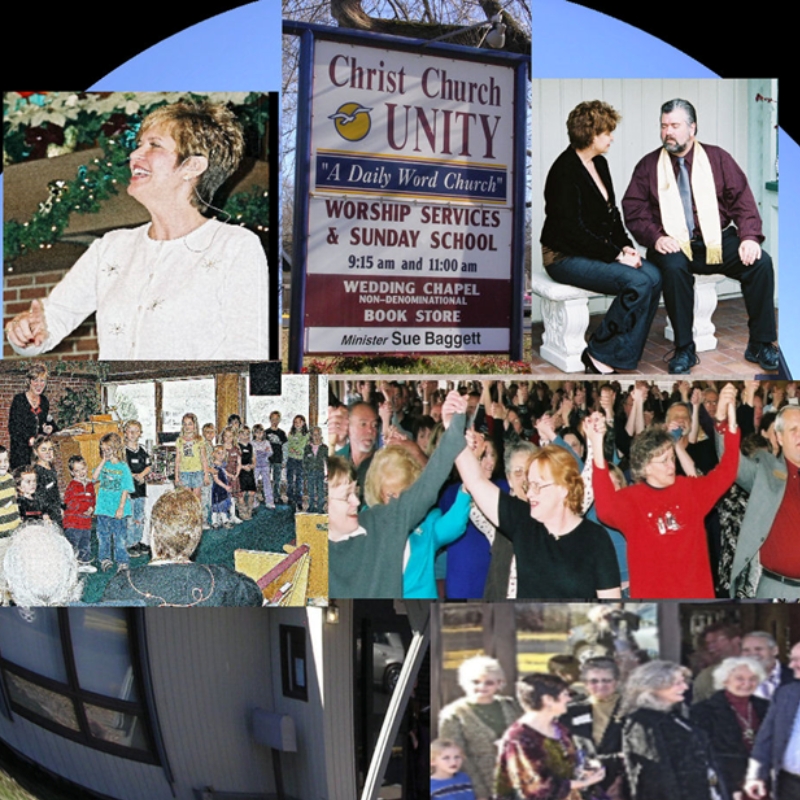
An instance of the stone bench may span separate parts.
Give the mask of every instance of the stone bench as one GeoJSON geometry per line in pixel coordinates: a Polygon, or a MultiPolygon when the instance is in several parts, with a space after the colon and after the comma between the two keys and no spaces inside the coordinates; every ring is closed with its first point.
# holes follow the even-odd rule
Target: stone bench
{"type": "MultiPolygon", "coordinates": [[[[539,356],[564,372],[571,373],[585,372],[580,356],[586,346],[586,333],[589,323],[589,300],[606,296],[602,294],[555,282],[543,271],[532,276],[532,293],[541,298],[541,307],[544,330],[539,356]]],[[[694,339],[697,351],[702,352],[716,349],[717,341],[712,317],[717,305],[716,284],[724,280],[724,275],[695,275],[694,339]]],[[[669,341],[674,341],[674,333],[669,317],[663,334],[669,341]]]]}

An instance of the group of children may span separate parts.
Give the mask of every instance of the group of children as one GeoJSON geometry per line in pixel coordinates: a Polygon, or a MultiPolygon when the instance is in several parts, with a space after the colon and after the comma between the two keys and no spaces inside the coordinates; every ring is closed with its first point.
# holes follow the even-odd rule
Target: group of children
{"type": "MultiPolygon", "coordinates": [[[[22,521],[39,520],[50,521],[58,525],[75,550],[81,573],[96,573],[91,554],[91,530],[95,519],[98,542],[97,560],[102,570],[128,569],[131,556],[150,555],[150,548],[143,542],[147,477],[151,471],[151,457],[140,444],[142,425],[134,419],[123,424],[123,436],[109,432],[100,439],[101,462],[90,476],[85,458],[75,454],[67,460],[71,480],[61,498],[55,466],[55,446],[49,436],[39,435],[34,442],[32,464],[17,468],[11,476],[8,451],[0,445],[0,568],[12,534],[22,521]]],[[[279,428],[280,412],[271,413],[269,429],[256,423],[251,430],[234,414],[217,439],[214,424],[205,424],[201,430],[193,412],[183,415],[180,435],[176,441],[175,485],[191,489],[202,503],[204,528],[230,528],[250,517],[259,504],[258,489],[262,489],[264,507],[272,510],[281,499],[281,484],[285,449],[287,453],[288,504],[302,511],[304,484],[307,480],[310,512],[323,513],[325,499],[324,472],[327,462],[327,447],[322,442],[322,430],[316,426],[310,433],[303,415],[296,416],[289,436],[279,428]]]]}

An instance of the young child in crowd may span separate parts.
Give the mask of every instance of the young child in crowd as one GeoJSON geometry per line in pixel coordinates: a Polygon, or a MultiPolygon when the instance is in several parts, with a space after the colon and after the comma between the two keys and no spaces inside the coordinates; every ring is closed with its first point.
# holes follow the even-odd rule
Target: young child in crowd
{"type": "Polygon", "coordinates": [[[245,519],[251,518],[256,491],[254,453],[250,430],[248,426],[243,426],[239,432],[238,443],[241,454],[240,487],[242,494],[240,515],[245,519]]]}
{"type": "Polygon", "coordinates": [[[37,477],[37,484],[36,493],[40,506],[45,514],[54,522],[62,527],[62,515],[61,498],[59,490],[57,473],[54,467],[55,449],[52,441],[47,435],[38,435],[33,445],[34,465],[37,477]]]}
{"type": "Polygon", "coordinates": [[[17,503],[17,492],[14,477],[9,473],[10,463],[10,457],[6,447],[0,446],[0,605],[7,605],[9,600],[8,590],[3,565],[5,554],[11,543],[12,534],[20,524],[20,515],[17,503]]]}
{"type": "Polygon", "coordinates": [[[435,739],[430,746],[431,781],[430,792],[431,800],[475,800],[475,796],[470,778],[461,769],[463,758],[463,754],[460,748],[454,741],[446,739],[435,739]]]}
{"type": "Polygon", "coordinates": [[[74,550],[79,563],[78,571],[84,573],[93,573],[97,570],[91,563],[91,537],[92,521],[96,500],[94,484],[89,480],[88,469],[85,459],[79,455],[74,455],[69,458],[68,467],[72,479],[66,488],[64,499],[66,508],[63,519],[64,533],[74,550]]]}
{"type": "Polygon", "coordinates": [[[206,451],[206,460],[208,467],[207,473],[209,480],[202,486],[201,496],[203,515],[202,529],[207,531],[211,526],[211,520],[212,488],[214,481],[214,467],[212,457],[215,445],[214,441],[216,434],[216,430],[213,423],[206,423],[202,429],[202,434],[206,451]]]}
{"type": "MultiPolygon", "coordinates": [[[[264,505],[269,509],[275,509],[270,472],[270,459],[272,455],[272,448],[266,437],[266,429],[259,423],[253,426],[253,447],[255,458],[255,464],[254,473],[256,484],[261,483],[264,505]]],[[[254,506],[258,505],[257,497],[254,506]]]]}
{"type": "Polygon", "coordinates": [[[326,495],[324,489],[325,474],[328,456],[328,446],[322,442],[322,429],[315,425],[311,430],[311,438],[304,450],[303,466],[306,477],[308,490],[308,512],[313,513],[323,513],[326,495]]]}
{"type": "Polygon", "coordinates": [[[225,529],[233,527],[231,491],[227,469],[228,455],[225,448],[221,445],[214,448],[212,455],[212,461],[214,473],[213,479],[211,507],[212,511],[212,527],[217,529],[224,525],[225,529]]]}
{"type": "Polygon", "coordinates": [[[131,516],[128,521],[128,529],[127,548],[131,556],[148,555],[151,549],[143,542],[145,517],[146,491],[146,479],[151,470],[151,460],[149,454],[139,443],[142,432],[141,424],[136,420],[128,420],[123,427],[123,433],[125,440],[125,452],[126,460],[134,481],[134,489],[130,496],[131,504],[131,516]]]}
{"type": "Polygon", "coordinates": [[[17,489],[17,503],[21,521],[36,520],[50,520],[49,516],[44,513],[39,499],[36,495],[37,483],[36,471],[34,465],[25,465],[16,469],[13,474],[17,489]]]}
{"type": "Polygon", "coordinates": [[[193,413],[185,413],[182,419],[182,431],[176,442],[175,486],[182,485],[192,490],[199,502],[201,500],[202,488],[208,480],[208,468],[205,443],[200,434],[197,418],[193,413]]]}
{"type": "Polygon", "coordinates": [[[287,436],[285,432],[278,427],[281,419],[281,415],[277,410],[270,413],[270,427],[266,431],[266,437],[269,442],[272,449],[272,454],[270,457],[270,464],[272,480],[273,497],[276,504],[281,504],[281,484],[284,456],[284,446],[287,442],[287,436]]]}
{"type": "Polygon", "coordinates": [[[129,555],[126,548],[127,538],[127,518],[131,516],[131,504],[129,498],[134,489],[134,481],[127,463],[122,460],[123,445],[121,437],[116,433],[108,433],[101,438],[100,445],[101,462],[94,471],[93,477],[99,484],[96,500],[97,533],[98,541],[98,559],[104,572],[109,570],[115,565],[111,558],[112,551],[119,570],[129,569],[129,555]]]}
{"type": "Polygon", "coordinates": [[[309,433],[305,418],[301,414],[294,417],[292,431],[288,434],[287,465],[287,493],[289,505],[298,511],[302,511],[304,478],[303,463],[305,448],[309,441],[309,433]]]}
{"type": "Polygon", "coordinates": [[[228,425],[223,430],[221,434],[221,445],[224,449],[225,453],[225,466],[230,494],[233,501],[231,509],[231,521],[238,524],[243,521],[236,515],[235,506],[235,501],[241,493],[240,488],[239,476],[241,471],[241,452],[236,441],[234,427],[228,425]]]}

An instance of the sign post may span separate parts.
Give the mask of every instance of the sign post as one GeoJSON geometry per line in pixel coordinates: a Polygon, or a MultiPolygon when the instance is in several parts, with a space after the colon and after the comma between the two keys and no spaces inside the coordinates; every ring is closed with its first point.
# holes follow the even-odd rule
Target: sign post
{"type": "Polygon", "coordinates": [[[527,57],[311,26],[284,23],[285,32],[304,32],[300,76],[312,84],[300,87],[300,115],[307,115],[310,136],[297,140],[295,244],[290,368],[300,369],[303,353],[453,353],[502,352],[521,360],[524,245],[524,187],[527,57]],[[309,28],[314,32],[313,47],[306,44],[309,28]]]}

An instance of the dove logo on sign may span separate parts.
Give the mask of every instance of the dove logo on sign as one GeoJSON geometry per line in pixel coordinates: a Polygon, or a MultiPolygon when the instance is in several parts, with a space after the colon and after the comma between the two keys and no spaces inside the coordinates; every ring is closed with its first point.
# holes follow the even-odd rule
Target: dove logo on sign
{"type": "Polygon", "coordinates": [[[327,118],[334,121],[335,129],[340,136],[347,141],[354,142],[364,139],[371,129],[371,120],[370,116],[371,108],[367,108],[356,102],[348,102],[340,106],[335,113],[327,118]]]}

